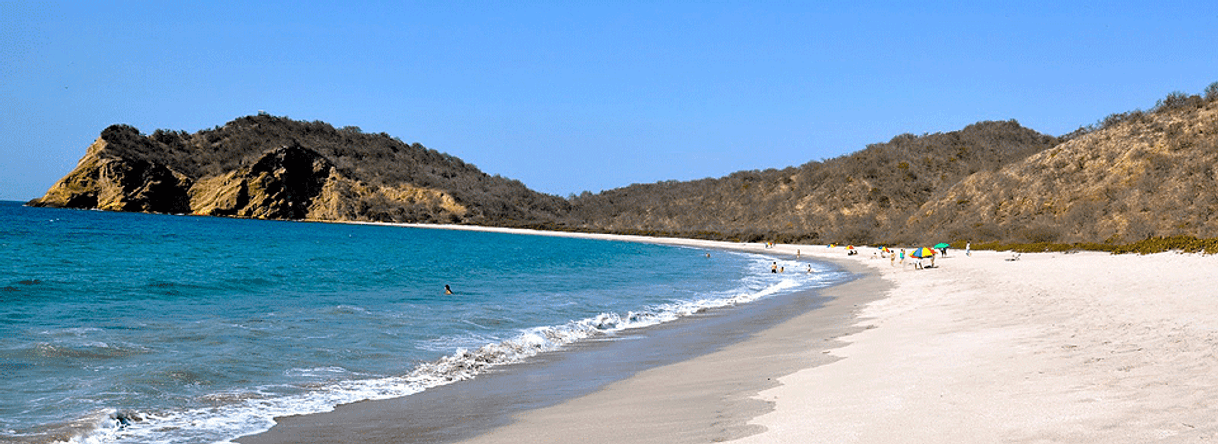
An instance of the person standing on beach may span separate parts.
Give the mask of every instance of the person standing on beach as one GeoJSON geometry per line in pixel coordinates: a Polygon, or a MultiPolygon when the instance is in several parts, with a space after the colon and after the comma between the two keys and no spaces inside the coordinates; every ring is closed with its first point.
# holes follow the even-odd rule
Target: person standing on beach
{"type": "Polygon", "coordinates": [[[897,254],[889,254],[890,263],[890,267],[895,267],[896,255],[897,254]]]}
{"type": "Polygon", "coordinates": [[[965,252],[966,250],[966,256],[972,257],[971,256],[971,241],[970,243],[966,243],[965,252]]]}
{"type": "Polygon", "coordinates": [[[900,263],[904,268],[905,262],[905,250],[903,249],[901,249],[899,255],[900,253],[900,263]]]}

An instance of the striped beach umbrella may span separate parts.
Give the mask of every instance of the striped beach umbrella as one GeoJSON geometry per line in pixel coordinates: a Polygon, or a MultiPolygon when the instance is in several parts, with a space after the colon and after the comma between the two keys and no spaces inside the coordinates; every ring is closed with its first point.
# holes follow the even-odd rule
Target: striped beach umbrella
{"type": "Polygon", "coordinates": [[[910,255],[916,258],[925,258],[933,256],[935,252],[932,248],[922,247],[913,250],[910,255]]]}

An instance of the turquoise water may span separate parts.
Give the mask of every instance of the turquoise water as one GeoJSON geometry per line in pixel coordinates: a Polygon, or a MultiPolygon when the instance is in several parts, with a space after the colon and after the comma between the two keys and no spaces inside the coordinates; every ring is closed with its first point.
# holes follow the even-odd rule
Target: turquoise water
{"type": "Polygon", "coordinates": [[[829,265],[812,263],[817,273],[769,273],[771,260],[802,272],[808,265],[777,257],[696,249],[612,241],[419,228],[266,221],[31,208],[9,201],[0,204],[0,375],[0,441],[186,443],[223,442],[270,428],[274,416],[325,411],[340,403],[403,396],[472,377],[492,367],[518,362],[573,342],[670,321],[706,308],[745,304],[752,300],[842,281],[846,275],[829,265]]]}

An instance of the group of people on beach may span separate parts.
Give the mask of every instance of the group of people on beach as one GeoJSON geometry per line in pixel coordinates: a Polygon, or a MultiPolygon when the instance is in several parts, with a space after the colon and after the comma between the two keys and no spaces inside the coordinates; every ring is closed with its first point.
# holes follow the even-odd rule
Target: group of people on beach
{"type": "MultiPolygon", "coordinates": [[[[898,251],[891,251],[885,247],[879,251],[880,258],[887,256],[890,260],[890,266],[895,267],[898,262],[904,269],[906,261],[907,253],[903,248],[898,251]]],[[[908,256],[912,258],[915,269],[935,268],[935,258],[936,254],[932,254],[929,256],[930,262],[929,266],[923,264],[924,257],[914,257],[910,255],[908,256]]]]}
{"type": "MultiPolygon", "coordinates": [[[[890,266],[895,266],[899,258],[899,262],[904,268],[907,254],[905,249],[899,249],[899,251],[892,251],[885,247],[881,247],[879,254],[881,258],[887,255],[890,259],[890,266]]],[[[930,265],[924,265],[923,260],[926,257],[916,257],[914,261],[915,269],[935,268],[935,257],[938,255],[931,249],[932,253],[929,257],[930,265]]],[[[965,248],[965,255],[971,257],[971,242],[967,242],[965,248]]],[[[947,255],[947,247],[943,247],[938,251],[946,257],[947,255]]]]}
{"type": "MultiPolygon", "coordinates": [[[[904,268],[906,264],[906,260],[910,259],[916,270],[935,268],[936,257],[940,254],[947,256],[947,247],[942,245],[936,245],[937,249],[926,248],[930,253],[923,252],[924,256],[918,258],[915,253],[922,248],[915,249],[912,253],[903,248],[897,249],[890,249],[886,247],[880,247],[873,254],[872,258],[889,258],[891,267],[895,267],[898,263],[904,268]],[[929,259],[929,264],[925,263],[925,259],[929,259]]],[[[771,273],[776,274],[785,272],[785,267],[778,264],[776,260],[771,263],[771,273]]],[[[851,244],[847,248],[847,255],[858,255],[858,249],[851,244]]],[[[971,243],[967,242],[964,248],[966,256],[971,256],[971,243]]],[[[764,242],[765,248],[770,249],[775,247],[775,242],[764,242]]],[[[796,249],[796,259],[801,258],[801,250],[796,249]]],[[[812,265],[808,265],[807,274],[813,273],[812,265]]],[[[838,246],[837,244],[827,244],[828,248],[832,249],[838,246]]]]}
{"type": "MultiPolygon", "coordinates": [[[[771,272],[775,274],[780,273],[785,273],[785,266],[779,266],[775,260],[771,266],[771,272]]],[[[809,274],[813,273],[813,269],[810,263],[807,267],[806,273],[809,274]]],[[[798,252],[797,257],[798,259],[798,252]]]]}

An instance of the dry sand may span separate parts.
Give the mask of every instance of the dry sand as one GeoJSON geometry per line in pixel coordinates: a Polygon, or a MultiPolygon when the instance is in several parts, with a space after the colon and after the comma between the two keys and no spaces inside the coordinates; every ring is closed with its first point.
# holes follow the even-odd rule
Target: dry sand
{"type": "Polygon", "coordinates": [[[1023,254],[1020,261],[1006,261],[1009,253],[977,252],[967,258],[960,252],[939,262],[941,268],[923,271],[889,268],[886,262],[876,268],[895,285],[887,297],[869,304],[861,313],[860,325],[875,327],[843,339],[851,344],[831,352],[839,361],[781,378],[782,386],[762,392],[758,398],[774,402],[777,410],[751,421],[768,429],[739,443],[844,442],[1071,442],[1096,443],[1211,442],[1218,438],[1218,304],[1218,258],[1169,253],[1145,256],[1092,253],[1060,254],[1023,254]]]}

